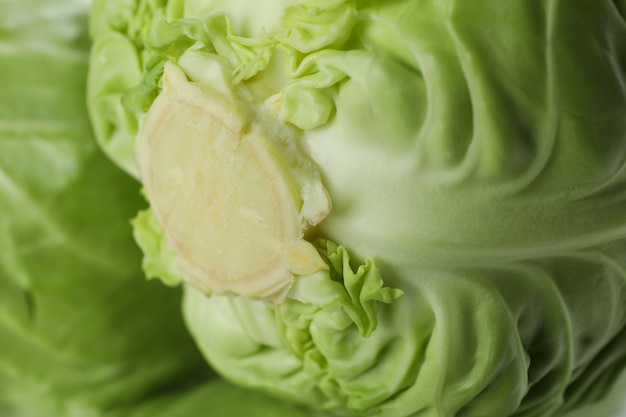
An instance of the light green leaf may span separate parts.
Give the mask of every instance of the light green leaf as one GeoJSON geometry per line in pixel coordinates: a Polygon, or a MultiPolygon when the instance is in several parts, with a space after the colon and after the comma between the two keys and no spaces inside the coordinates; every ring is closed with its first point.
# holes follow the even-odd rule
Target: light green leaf
{"type": "Polygon", "coordinates": [[[11,0],[0,4],[0,406],[30,417],[92,417],[117,412],[160,390],[202,377],[207,371],[183,326],[179,311],[179,293],[145,281],[139,268],[140,253],[132,240],[129,219],[142,204],[138,184],[113,166],[96,145],[92,135],[85,104],[85,90],[89,45],[86,32],[86,2],[66,0],[11,0]]]}

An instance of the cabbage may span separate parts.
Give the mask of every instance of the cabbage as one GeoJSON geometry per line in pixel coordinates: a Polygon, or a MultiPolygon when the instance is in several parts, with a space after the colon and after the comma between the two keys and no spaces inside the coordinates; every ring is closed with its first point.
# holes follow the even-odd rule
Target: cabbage
{"type": "Polygon", "coordinates": [[[122,169],[141,181],[149,206],[133,219],[135,238],[143,251],[145,275],[185,289],[184,312],[186,324],[208,362],[226,379],[340,416],[551,416],[604,397],[626,362],[626,78],[626,2],[617,0],[391,1],[361,0],[245,1],[139,0],[95,3],[89,20],[93,43],[87,100],[98,144],[122,169]]]}

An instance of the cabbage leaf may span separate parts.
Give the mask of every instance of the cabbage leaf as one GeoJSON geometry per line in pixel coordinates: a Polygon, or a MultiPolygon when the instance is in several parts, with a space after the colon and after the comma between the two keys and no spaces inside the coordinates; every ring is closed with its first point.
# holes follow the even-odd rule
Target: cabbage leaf
{"type": "Polygon", "coordinates": [[[93,137],[84,100],[88,62],[87,3],[69,0],[12,0],[0,2],[0,407],[3,415],[90,417],[113,414],[169,387],[189,384],[210,374],[184,328],[180,315],[180,293],[141,280],[140,255],[132,239],[129,219],[143,203],[136,182],[123,174],[102,154],[93,137]]]}

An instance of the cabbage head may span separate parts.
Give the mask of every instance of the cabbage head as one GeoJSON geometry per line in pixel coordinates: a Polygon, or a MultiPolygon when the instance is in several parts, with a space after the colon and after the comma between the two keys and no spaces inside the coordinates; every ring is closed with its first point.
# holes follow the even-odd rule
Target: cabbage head
{"type": "Polygon", "coordinates": [[[208,362],[228,380],[341,416],[417,417],[550,416],[604,397],[626,362],[626,3],[622,0],[270,0],[144,0],[109,2],[102,0],[94,3],[89,24],[93,43],[88,88],[89,110],[99,144],[119,166],[141,181],[149,206],[133,219],[135,237],[144,252],[143,268],[148,276],[185,289],[184,311],[186,323],[208,362]]]}

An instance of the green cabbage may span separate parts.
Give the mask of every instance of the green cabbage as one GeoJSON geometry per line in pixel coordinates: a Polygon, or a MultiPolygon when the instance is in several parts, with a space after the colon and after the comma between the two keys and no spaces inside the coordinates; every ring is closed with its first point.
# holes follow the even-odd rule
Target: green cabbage
{"type": "Polygon", "coordinates": [[[187,325],[209,363],[227,379],[342,416],[550,416],[604,397],[626,362],[626,56],[626,2],[617,0],[448,0],[319,0],[256,2],[250,1],[146,0],[110,2],[96,1],[89,20],[93,44],[88,85],[89,110],[99,145],[118,165],[141,181],[150,207],[134,218],[135,237],[144,252],[144,271],[171,286],[185,284],[184,314],[187,325]]]}

